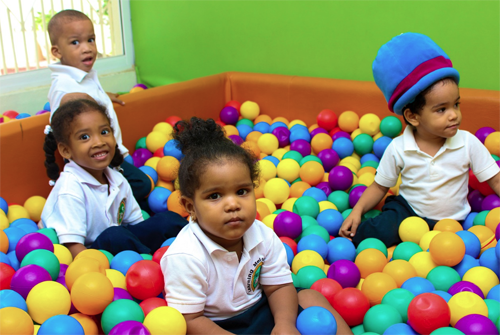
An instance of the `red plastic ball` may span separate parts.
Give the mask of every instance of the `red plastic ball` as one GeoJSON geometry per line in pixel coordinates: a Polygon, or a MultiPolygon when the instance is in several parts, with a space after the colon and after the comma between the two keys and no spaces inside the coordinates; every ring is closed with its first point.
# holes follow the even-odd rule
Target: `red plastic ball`
{"type": "Polygon", "coordinates": [[[479,192],[485,196],[492,195],[490,194],[495,194],[495,193],[492,188],[491,188],[487,182],[482,182],[481,184],[480,182],[478,188],[479,192]]]}
{"type": "Polygon", "coordinates": [[[227,124],[225,123],[219,119],[218,119],[214,122],[216,123],[222,127],[223,127],[227,124]]]}
{"type": "Polygon", "coordinates": [[[334,296],[332,305],[334,308],[342,317],[350,327],[356,326],[363,323],[363,320],[366,313],[370,308],[370,304],[369,300],[360,290],[356,288],[348,287],[339,292],[334,296]]]}
{"type": "Polygon", "coordinates": [[[11,266],[5,263],[1,262],[0,263],[0,290],[9,289],[10,289],[10,285],[12,278],[16,272],[11,266]]]}
{"type": "Polygon", "coordinates": [[[289,237],[283,236],[278,238],[284,243],[288,245],[292,250],[294,255],[298,254],[297,253],[297,242],[289,237]]]}
{"type": "Polygon", "coordinates": [[[342,291],[342,286],[336,281],[330,278],[322,278],[313,283],[312,287],[310,288],[319,292],[327,299],[329,303],[333,306],[333,303],[334,297],[338,292],[342,291]]]}
{"type": "Polygon", "coordinates": [[[164,157],[164,148],[162,147],[160,147],[154,152],[153,157],[164,157]]]}
{"type": "Polygon", "coordinates": [[[18,112],[11,110],[9,110],[5,112],[1,115],[9,117],[11,119],[15,119],[19,114],[18,112]]]}
{"type": "Polygon", "coordinates": [[[415,297],[410,303],[408,307],[408,323],[418,334],[430,334],[435,330],[442,327],[448,327],[450,323],[451,317],[450,309],[446,301],[438,295],[433,293],[422,293],[415,297]]]}
{"type": "Polygon", "coordinates": [[[144,300],[139,304],[142,309],[144,313],[144,316],[147,316],[148,313],[154,309],[158,307],[164,306],[168,306],[166,300],[158,297],[152,297],[144,300]]]}
{"type": "Polygon", "coordinates": [[[164,285],[164,278],[159,264],[151,260],[140,260],[132,265],[127,272],[126,277],[126,284],[128,292],[135,298],[142,300],[149,298],[158,296],[163,291],[164,285]]]}
{"type": "Polygon", "coordinates": [[[225,104],[225,107],[229,106],[234,108],[238,110],[238,112],[240,111],[241,103],[237,101],[233,100],[229,101],[225,104]]]}
{"type": "Polygon", "coordinates": [[[166,118],[165,122],[169,123],[173,128],[177,122],[183,120],[180,117],[176,116],[170,116],[166,118]]]}
{"type": "Polygon", "coordinates": [[[333,129],[337,126],[338,118],[336,114],[333,111],[328,109],[323,109],[317,116],[317,122],[318,126],[325,129],[329,131],[333,129]]]}
{"type": "Polygon", "coordinates": [[[469,185],[472,189],[477,190],[480,184],[477,178],[472,171],[473,170],[469,170],[469,185]]]}
{"type": "Polygon", "coordinates": [[[161,259],[167,250],[168,250],[169,246],[165,246],[160,248],[153,254],[153,256],[152,260],[157,263],[160,264],[161,259]]]}

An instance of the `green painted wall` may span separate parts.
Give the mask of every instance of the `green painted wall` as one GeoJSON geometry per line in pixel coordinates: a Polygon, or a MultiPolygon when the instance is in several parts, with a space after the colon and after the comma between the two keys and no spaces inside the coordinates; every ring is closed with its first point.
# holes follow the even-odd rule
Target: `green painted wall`
{"type": "Polygon", "coordinates": [[[131,0],[131,9],[136,63],[140,80],[147,85],[158,86],[227,71],[255,72],[372,81],[371,65],[379,47],[397,34],[410,31],[426,34],[436,41],[447,53],[460,73],[462,87],[500,90],[500,1],[355,1],[163,1],[131,0]]]}

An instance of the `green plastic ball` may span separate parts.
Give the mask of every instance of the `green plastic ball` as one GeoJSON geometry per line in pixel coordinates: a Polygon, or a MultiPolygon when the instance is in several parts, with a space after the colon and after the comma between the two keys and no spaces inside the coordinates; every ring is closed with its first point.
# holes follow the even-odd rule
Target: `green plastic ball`
{"type": "Polygon", "coordinates": [[[385,304],[379,304],[371,307],[367,312],[364,317],[363,323],[364,329],[368,332],[373,332],[379,334],[383,334],[387,328],[394,324],[402,322],[402,318],[400,314],[396,308],[392,306],[385,304]]]}
{"type": "Polygon", "coordinates": [[[342,217],[343,215],[344,220],[349,216],[352,211],[352,208],[350,208],[346,209],[346,210],[342,212],[342,217]]]}
{"type": "Polygon", "coordinates": [[[300,269],[297,273],[299,287],[309,289],[317,280],[322,279],[327,277],[324,271],[318,267],[309,265],[310,266],[305,266],[300,269]]]}
{"type": "Polygon", "coordinates": [[[370,249],[371,248],[376,249],[380,251],[387,257],[388,257],[388,253],[387,248],[384,243],[380,240],[376,238],[367,238],[362,241],[361,242],[356,249],[356,255],[357,255],[362,251],[366,249],[370,249]]]}
{"type": "Polygon", "coordinates": [[[105,334],[108,334],[115,325],[122,322],[132,320],[137,321],[142,323],[145,317],[142,309],[138,303],[132,300],[126,299],[118,299],[109,304],[106,308],[102,314],[101,323],[102,328],[105,334]]]}
{"type": "Polygon", "coordinates": [[[317,217],[319,213],[320,207],[318,203],[313,197],[309,196],[302,196],[296,200],[293,206],[293,212],[300,215],[300,216],[307,215],[312,217],[315,218],[317,217]]]}
{"type": "Polygon", "coordinates": [[[236,126],[245,125],[247,125],[250,126],[253,130],[254,124],[251,120],[244,118],[243,118],[238,121],[237,120],[236,126]]]}
{"type": "Polygon", "coordinates": [[[465,335],[464,333],[459,330],[455,328],[449,327],[441,327],[443,328],[439,328],[430,333],[430,335],[465,335]]]}
{"type": "Polygon", "coordinates": [[[365,333],[365,332],[364,328],[362,324],[355,326],[351,328],[351,332],[352,331],[354,335],[360,335],[365,333]]]}
{"type": "Polygon", "coordinates": [[[407,261],[409,261],[412,256],[417,253],[423,251],[421,247],[417,244],[413,242],[409,241],[405,241],[407,242],[403,242],[396,246],[394,250],[392,258],[393,260],[400,259],[407,261]]]}
{"type": "Polygon", "coordinates": [[[292,277],[293,284],[295,288],[299,288],[300,286],[299,280],[297,276],[297,274],[296,276],[293,272],[291,273],[292,277]]]}
{"type": "Polygon", "coordinates": [[[149,254],[139,254],[142,256],[143,260],[152,260],[153,256],[149,254]]]}
{"type": "Polygon", "coordinates": [[[363,220],[370,219],[368,218],[373,218],[381,214],[381,211],[376,209],[371,209],[363,215],[363,220]]]}
{"type": "Polygon", "coordinates": [[[141,210],[142,216],[144,220],[145,220],[149,218],[150,218],[150,217],[149,213],[145,212],[147,211],[141,210]]]}
{"type": "Polygon", "coordinates": [[[381,303],[384,304],[389,305],[393,307],[398,311],[402,318],[403,322],[407,323],[408,317],[407,312],[410,303],[415,296],[412,292],[402,288],[397,288],[391,290],[385,294],[383,298],[381,303]]]}
{"type": "Polygon", "coordinates": [[[47,270],[54,281],[57,279],[60,271],[60,263],[58,259],[54,253],[48,250],[42,249],[37,249],[30,252],[25,256],[21,262],[20,267],[24,267],[24,266],[32,264],[37,265],[47,270]]]}
{"type": "Polygon", "coordinates": [[[302,221],[302,231],[303,231],[309,227],[309,226],[314,225],[318,225],[318,223],[316,219],[312,217],[307,215],[303,215],[302,217],[301,215],[302,221]]]}
{"type": "Polygon", "coordinates": [[[328,196],[327,200],[334,204],[337,208],[338,211],[342,213],[343,212],[347,209],[349,208],[349,195],[346,191],[337,190],[332,192],[328,195],[328,196]]]}
{"type": "Polygon", "coordinates": [[[279,209],[275,210],[272,214],[276,214],[276,215],[287,210],[284,209],[279,209]]]}
{"type": "Polygon", "coordinates": [[[486,217],[489,212],[488,210],[487,210],[479,212],[474,218],[473,221],[473,225],[480,225],[485,226],[485,221],[486,217]]]}
{"type": "Polygon", "coordinates": [[[367,134],[361,133],[355,137],[353,141],[354,149],[357,154],[361,156],[366,154],[372,152],[374,140],[371,136],[367,134]]]}
{"type": "Polygon", "coordinates": [[[312,225],[305,229],[300,236],[300,238],[313,234],[320,236],[327,244],[330,240],[330,237],[328,231],[323,227],[318,224],[319,225],[312,225]]]}
{"type": "Polygon", "coordinates": [[[434,286],[436,290],[439,290],[447,292],[453,284],[457,283],[457,282],[461,281],[461,277],[456,270],[450,267],[446,266],[438,266],[429,271],[426,277],[434,286]]]}
{"type": "Polygon", "coordinates": [[[303,157],[299,152],[294,150],[290,150],[283,155],[281,160],[287,159],[293,159],[298,163],[300,164],[300,162],[303,158],[303,157]]]}
{"type": "Polygon", "coordinates": [[[495,161],[496,161],[500,160],[500,157],[496,155],[492,154],[491,155],[495,161]]]}
{"type": "Polygon", "coordinates": [[[360,169],[368,166],[372,167],[376,169],[378,168],[379,164],[378,162],[371,160],[367,160],[369,161],[365,161],[361,166],[360,169]]]}
{"type": "Polygon", "coordinates": [[[59,244],[59,240],[57,234],[53,228],[43,228],[41,229],[40,229],[36,232],[43,234],[49,238],[53,244],[59,244]]]}
{"type": "Polygon", "coordinates": [[[500,317],[500,302],[492,299],[485,299],[484,301],[486,304],[488,308],[488,318],[494,322],[500,317]]]}
{"type": "Polygon", "coordinates": [[[397,136],[401,133],[402,127],[402,122],[397,117],[393,116],[388,116],[384,118],[383,118],[380,124],[380,130],[383,135],[388,137],[393,138],[397,136]]]}
{"type": "Polygon", "coordinates": [[[311,161],[315,161],[323,165],[322,161],[316,156],[311,155],[307,155],[300,160],[299,165],[301,166],[307,162],[311,161]]]}
{"type": "Polygon", "coordinates": [[[140,148],[147,149],[146,142],[146,137],[143,137],[139,139],[136,143],[135,148],[136,150],[140,148]]]}

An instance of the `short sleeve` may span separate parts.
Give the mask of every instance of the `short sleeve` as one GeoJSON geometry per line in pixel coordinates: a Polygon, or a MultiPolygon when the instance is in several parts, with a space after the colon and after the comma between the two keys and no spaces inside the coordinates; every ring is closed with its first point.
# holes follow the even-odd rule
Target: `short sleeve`
{"type": "Polygon", "coordinates": [[[375,177],[375,182],[381,186],[390,188],[396,185],[399,175],[401,171],[402,167],[400,163],[397,159],[398,155],[396,149],[396,142],[394,139],[387,147],[379,163],[375,177]]]}
{"type": "Polygon", "coordinates": [[[286,251],[282,241],[277,236],[274,232],[271,232],[273,235],[270,242],[269,251],[264,262],[260,276],[260,281],[261,285],[279,285],[292,282],[291,272],[287,260],[286,251]]]}

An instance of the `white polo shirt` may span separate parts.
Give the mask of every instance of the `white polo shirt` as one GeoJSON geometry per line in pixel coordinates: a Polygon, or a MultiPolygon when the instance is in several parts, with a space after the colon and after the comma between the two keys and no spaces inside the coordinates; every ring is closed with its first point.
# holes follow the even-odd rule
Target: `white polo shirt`
{"type": "Polygon", "coordinates": [[[65,94],[78,92],[88,94],[95,100],[106,107],[120,152],[125,156],[128,154],[128,149],[123,144],[121,130],[116,113],[111,100],[102,87],[97,76],[97,71],[93,69],[87,73],[87,72],[71,66],[63,65],[58,62],[48,66],[52,73],[51,75],[52,81],[48,96],[51,110],[50,121],[59,106],[62,98],[65,94]]]}
{"type": "Polygon", "coordinates": [[[71,160],[65,167],[48,197],[41,215],[42,224],[46,227],[55,229],[60,243],[81,243],[89,247],[103,230],[111,226],[116,226],[122,224],[135,224],[143,221],[142,212],[132,193],[130,185],[120,173],[107,167],[105,173],[109,183],[109,187],[100,183],[90,174],[71,160]]]}
{"type": "Polygon", "coordinates": [[[245,233],[243,237],[243,253],[240,262],[235,252],[229,252],[206,236],[197,223],[191,222],[183,228],[165,254],[160,262],[165,281],[165,296],[169,306],[174,307],[182,313],[193,313],[204,311],[205,316],[215,321],[229,318],[242,312],[257,302],[263,293],[261,285],[278,285],[292,282],[291,272],[286,259],[286,252],[283,244],[272,230],[256,219],[253,224],[245,233]]]}
{"type": "Polygon", "coordinates": [[[473,135],[467,131],[459,130],[455,136],[448,138],[438,152],[433,157],[420,150],[415,140],[412,126],[407,126],[402,135],[395,138],[389,145],[385,151],[378,167],[375,181],[379,184],[386,187],[393,187],[396,183],[400,172],[402,181],[398,192],[406,199],[417,215],[436,220],[447,218],[458,220],[464,220],[471,210],[467,197],[468,193],[469,169],[471,169],[480,182],[486,181],[499,173],[500,169],[484,145],[473,135]]]}

